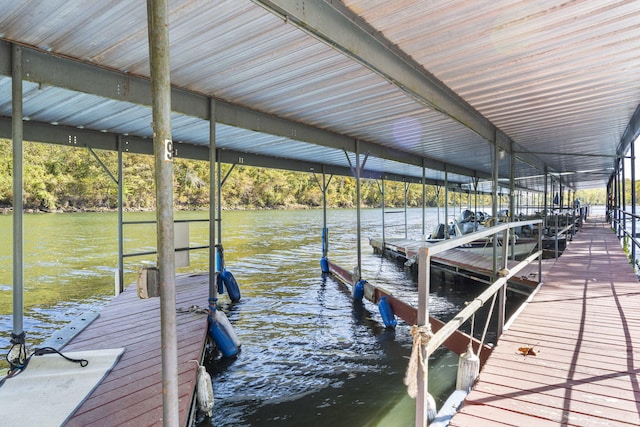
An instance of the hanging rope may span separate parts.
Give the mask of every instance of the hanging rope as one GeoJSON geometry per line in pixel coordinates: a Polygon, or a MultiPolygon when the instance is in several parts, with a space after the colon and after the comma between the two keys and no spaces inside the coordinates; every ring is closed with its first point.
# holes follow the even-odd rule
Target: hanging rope
{"type": "Polygon", "coordinates": [[[56,349],[52,347],[44,347],[35,350],[33,354],[29,357],[29,361],[33,356],[38,356],[48,354],[57,354],[62,357],[68,361],[75,363],[79,363],[81,367],[86,367],[89,363],[89,361],[85,359],[77,359],[71,358],[62,353],[56,349]]]}
{"type": "Polygon", "coordinates": [[[477,355],[479,359],[484,343],[490,320],[492,316],[493,311],[497,295],[497,293],[494,293],[491,305],[484,328],[479,347],[477,355]]]}
{"type": "Polygon", "coordinates": [[[71,358],[62,353],[56,349],[52,347],[44,347],[37,349],[27,357],[23,365],[18,367],[13,366],[10,370],[8,374],[0,380],[0,386],[2,386],[7,379],[11,378],[16,376],[22,372],[27,368],[30,361],[34,356],[39,356],[47,354],[57,354],[67,360],[74,363],[79,363],[81,367],[86,367],[89,363],[89,361],[85,359],[77,359],[71,358]]]}
{"type": "Polygon", "coordinates": [[[413,343],[412,350],[404,381],[404,383],[407,387],[409,396],[413,398],[417,397],[418,387],[418,367],[422,367],[422,371],[426,376],[427,370],[427,361],[424,357],[424,351],[428,342],[433,335],[430,324],[421,326],[413,325],[411,329],[411,334],[413,337],[413,343]]]}

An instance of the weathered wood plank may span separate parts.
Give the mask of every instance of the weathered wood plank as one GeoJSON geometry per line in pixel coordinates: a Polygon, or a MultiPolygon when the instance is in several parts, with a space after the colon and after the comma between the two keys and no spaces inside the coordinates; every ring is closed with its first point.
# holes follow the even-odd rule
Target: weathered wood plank
{"type": "Polygon", "coordinates": [[[529,425],[539,425],[545,420],[556,425],[640,425],[640,355],[634,351],[634,342],[640,341],[640,286],[615,236],[604,222],[587,223],[547,274],[539,291],[501,338],[482,370],[480,377],[459,413],[453,417],[452,426],[474,425],[485,425],[487,419],[511,423],[516,418],[527,414],[529,425]],[[535,345],[536,355],[522,356],[517,348],[535,345]]]}
{"type": "MultiPolygon", "coordinates": [[[[160,319],[159,298],[138,299],[136,286],[132,285],[114,299],[102,310],[98,319],[70,342],[63,351],[72,351],[119,347],[125,347],[125,351],[115,368],[92,393],[69,421],[68,426],[99,425],[103,426],[142,425],[162,425],[162,393],[160,319]]],[[[178,276],[176,282],[177,334],[178,338],[179,408],[181,424],[186,425],[195,388],[197,363],[201,358],[207,334],[207,314],[186,311],[192,305],[206,307],[208,295],[208,277],[204,275],[178,276]]]]}

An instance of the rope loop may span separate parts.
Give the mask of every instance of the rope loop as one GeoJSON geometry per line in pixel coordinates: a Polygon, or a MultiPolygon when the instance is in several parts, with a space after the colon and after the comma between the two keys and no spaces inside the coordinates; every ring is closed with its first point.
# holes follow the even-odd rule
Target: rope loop
{"type": "Polygon", "coordinates": [[[62,353],[56,349],[52,347],[42,347],[44,348],[39,348],[35,350],[32,356],[38,356],[48,354],[57,354],[62,357],[68,361],[75,363],[79,363],[81,367],[86,367],[89,363],[89,361],[85,359],[77,359],[71,358],[62,353]]]}
{"type": "Polygon", "coordinates": [[[413,343],[412,350],[404,381],[404,384],[407,386],[407,390],[410,397],[414,398],[417,396],[418,388],[418,369],[421,368],[423,373],[427,372],[427,360],[424,356],[427,344],[433,335],[430,324],[419,326],[414,324],[411,328],[411,334],[413,338],[413,343]]]}

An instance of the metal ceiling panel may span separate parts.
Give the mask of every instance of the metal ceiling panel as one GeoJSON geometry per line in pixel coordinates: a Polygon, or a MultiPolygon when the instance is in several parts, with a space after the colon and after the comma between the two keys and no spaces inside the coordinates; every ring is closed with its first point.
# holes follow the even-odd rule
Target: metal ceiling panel
{"type": "Polygon", "coordinates": [[[526,150],[537,154],[554,170],[569,172],[598,169],[605,174],[582,177],[604,183],[614,163],[613,157],[626,127],[640,100],[640,3],[636,1],[585,1],[569,2],[547,1],[434,1],[404,0],[391,3],[383,1],[345,0],[345,5],[382,33],[387,38],[441,80],[526,150]]]}
{"type": "MultiPolygon", "coordinates": [[[[482,140],[459,124],[426,108],[381,77],[251,2],[227,2],[178,1],[170,3],[172,80],[174,85],[199,93],[224,99],[268,113],[420,156],[426,155],[443,162],[452,162],[452,155],[471,153],[482,140]],[[411,117],[418,117],[424,130],[412,135],[400,129],[411,117]],[[456,140],[455,151],[448,142],[456,140]],[[396,138],[399,131],[405,138],[396,138]]],[[[137,75],[148,76],[148,63],[145,8],[138,5],[88,8],[84,2],[68,1],[61,5],[54,1],[45,3],[27,1],[22,7],[6,1],[6,13],[0,14],[0,23],[5,38],[137,75]],[[104,28],[95,29],[93,14],[99,12],[104,28]],[[52,16],[43,27],[37,16],[52,16]],[[38,10],[34,17],[26,18],[32,9],[38,10]],[[33,25],[32,31],[24,31],[25,24],[33,25]]],[[[94,120],[83,125],[111,129],[126,133],[140,132],[141,128],[133,123],[110,127],[102,120],[94,120]]],[[[123,106],[123,113],[115,116],[123,119],[136,111],[123,106]]],[[[488,174],[491,165],[469,163],[469,167],[481,167],[488,174]]],[[[465,163],[461,157],[455,162],[465,163]]]]}
{"type": "MultiPolygon", "coordinates": [[[[604,184],[626,127],[640,101],[640,1],[587,0],[575,2],[543,1],[494,1],[346,0],[325,3],[341,11],[348,10],[386,40],[385,47],[398,50],[409,59],[398,59],[432,74],[515,143],[516,155],[539,158],[571,184],[582,178],[585,185],[604,184]]],[[[171,78],[175,87],[369,143],[406,154],[407,158],[426,158],[486,174],[491,173],[493,148],[483,137],[447,115],[432,109],[390,78],[344,54],[340,46],[318,39],[274,13],[250,1],[175,0],[170,2],[171,78]]],[[[20,1],[0,0],[0,40],[15,42],[94,65],[96,69],[117,70],[132,76],[149,77],[146,7],[144,2],[105,1],[93,4],[80,0],[20,1]]],[[[25,114],[32,120],[150,138],[150,107],[142,105],[25,82],[25,114]]],[[[220,147],[278,157],[320,161],[348,167],[343,151],[284,138],[218,125],[220,147]]],[[[173,113],[174,140],[208,145],[208,124],[204,119],[173,113]]],[[[421,168],[383,160],[370,162],[385,171],[421,177],[421,168]]],[[[9,117],[10,78],[0,77],[0,113],[9,117]]],[[[516,162],[517,177],[540,175],[528,162],[516,162]]],[[[510,171],[501,164],[500,177],[508,177],[510,171]]],[[[526,184],[539,188],[540,180],[526,184]]]]}

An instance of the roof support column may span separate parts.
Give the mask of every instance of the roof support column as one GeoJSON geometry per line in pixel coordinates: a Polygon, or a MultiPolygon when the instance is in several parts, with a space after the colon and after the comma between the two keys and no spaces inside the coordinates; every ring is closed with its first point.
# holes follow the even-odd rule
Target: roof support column
{"type": "Polygon", "coordinates": [[[620,221],[621,217],[619,209],[621,205],[620,200],[621,191],[620,190],[620,158],[616,163],[616,171],[615,169],[616,177],[616,187],[615,202],[614,206],[615,210],[615,224],[616,234],[619,239],[621,236],[620,221]]]}
{"type": "Polygon", "coordinates": [[[620,177],[621,185],[621,197],[620,201],[621,211],[621,232],[620,237],[623,238],[625,237],[626,229],[627,228],[626,223],[626,174],[625,172],[626,170],[624,157],[622,157],[620,161],[621,167],[621,179],[620,177]]]}
{"type": "Polygon", "coordinates": [[[445,163],[445,171],[444,169],[445,177],[445,186],[444,184],[445,190],[444,222],[445,224],[445,234],[444,238],[447,239],[450,237],[449,233],[448,224],[448,220],[449,214],[448,216],[449,194],[449,189],[447,165],[445,163]]]}
{"type": "Polygon", "coordinates": [[[11,362],[15,361],[19,365],[24,364],[26,355],[24,343],[23,316],[24,310],[23,289],[23,205],[23,121],[22,48],[17,45],[12,45],[12,139],[13,161],[13,288],[13,329],[11,337],[12,348],[7,359],[11,362]]]}
{"type": "Polygon", "coordinates": [[[546,228],[546,220],[548,213],[548,171],[546,166],[545,165],[544,172],[544,186],[543,199],[543,203],[544,221],[545,221],[544,225],[546,228]]]}
{"type": "Polygon", "coordinates": [[[217,225],[216,220],[216,192],[218,188],[216,177],[217,154],[216,141],[216,122],[215,118],[216,102],[214,98],[209,98],[209,180],[210,184],[209,189],[210,206],[209,211],[209,298],[214,299],[218,297],[217,284],[217,258],[216,253],[217,249],[216,244],[216,229],[217,225]]]}
{"type": "Polygon", "coordinates": [[[631,234],[632,232],[632,243],[631,247],[633,264],[635,271],[636,265],[636,246],[635,242],[636,234],[636,202],[635,179],[635,141],[631,141],[630,150],[631,186],[631,193],[632,227],[631,234]]]}
{"type": "Polygon", "coordinates": [[[382,229],[382,251],[383,251],[382,255],[384,255],[384,249],[386,245],[386,240],[385,217],[386,216],[385,209],[385,178],[384,174],[382,174],[380,187],[381,197],[382,225],[381,223],[382,229]]]}
{"type": "MultiPolygon", "coordinates": [[[[492,185],[492,215],[495,219],[497,224],[498,214],[498,189],[499,167],[499,147],[497,143],[497,136],[494,130],[492,149],[493,149],[492,185]]],[[[493,260],[492,271],[492,282],[497,279],[498,264],[497,249],[497,237],[494,237],[493,242],[493,249],[492,256],[493,260]]]]}
{"type": "Polygon", "coordinates": [[[171,100],[168,13],[168,0],[148,0],[147,4],[151,82],[152,88],[152,105],[156,190],[157,241],[160,288],[161,320],[162,371],[163,385],[163,426],[179,426],[177,350],[175,270],[173,192],[173,146],[171,134],[171,100]]]}
{"type": "Polygon", "coordinates": [[[425,226],[426,216],[426,173],[424,164],[425,162],[423,157],[422,162],[422,176],[421,180],[422,190],[422,231],[423,241],[426,240],[426,224],[425,226]]]}
{"type": "Polygon", "coordinates": [[[409,238],[408,237],[408,233],[407,214],[407,200],[408,192],[410,187],[410,183],[408,182],[404,182],[404,223],[405,239],[409,238]]]}
{"type": "MultiPolygon", "coordinates": [[[[516,206],[516,201],[515,178],[515,155],[512,149],[510,157],[510,181],[509,198],[509,212],[510,210],[509,222],[515,222],[516,206]]],[[[516,237],[515,233],[511,233],[511,239],[512,243],[511,252],[512,258],[514,258],[515,250],[515,243],[516,237]]]]}
{"type": "Polygon", "coordinates": [[[357,139],[355,142],[356,154],[356,165],[355,169],[356,187],[356,203],[357,225],[357,271],[354,279],[354,283],[361,280],[362,253],[361,248],[361,185],[360,178],[361,174],[360,153],[360,144],[357,139]]]}
{"type": "MultiPolygon", "coordinates": [[[[472,178],[472,179],[474,191],[474,214],[477,221],[478,215],[478,190],[479,178],[475,177],[472,178]]],[[[476,230],[474,229],[474,231],[478,231],[476,230]]]]}
{"type": "Polygon", "coordinates": [[[123,137],[118,134],[117,141],[117,150],[118,148],[117,159],[118,163],[117,168],[117,211],[118,233],[118,255],[117,290],[116,294],[123,292],[124,288],[124,247],[123,202],[123,193],[124,189],[123,176],[123,137]]]}

